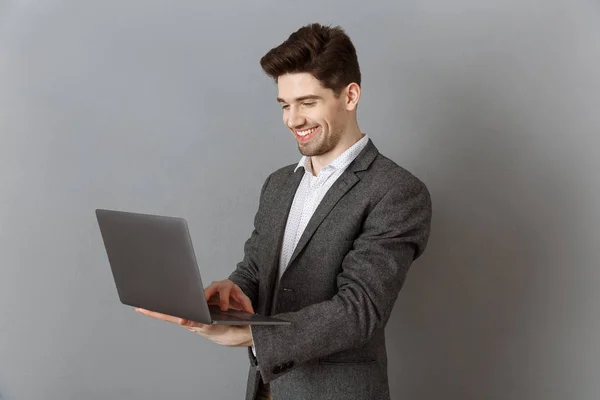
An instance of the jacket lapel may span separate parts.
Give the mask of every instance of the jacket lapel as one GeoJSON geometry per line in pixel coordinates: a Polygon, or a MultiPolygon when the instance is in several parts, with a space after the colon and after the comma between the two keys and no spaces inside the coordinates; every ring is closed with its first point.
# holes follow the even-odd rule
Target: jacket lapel
{"type": "MultiPolygon", "coordinates": [[[[267,281],[266,293],[270,294],[273,293],[277,279],[280,255],[287,220],[296,192],[304,174],[304,168],[299,168],[296,172],[292,172],[289,178],[281,190],[280,195],[277,201],[272,202],[269,217],[272,222],[269,224],[271,228],[266,234],[267,238],[265,242],[273,244],[268,247],[268,253],[264,256],[268,266],[267,273],[267,281]]],[[[271,308],[272,294],[266,297],[268,304],[264,304],[265,308],[262,312],[265,312],[271,308]]]]}
{"type": "MultiPolygon", "coordinates": [[[[306,227],[292,255],[284,273],[288,270],[288,268],[294,261],[307,244],[319,226],[339,201],[360,179],[355,172],[365,171],[373,161],[379,152],[369,138],[367,145],[336,181],[328,191],[318,206],[306,227]]],[[[287,213],[283,223],[284,230],[287,220],[287,213]]],[[[284,232],[280,232],[282,238],[284,232]]],[[[289,206],[287,210],[289,213],[289,206]]]]}

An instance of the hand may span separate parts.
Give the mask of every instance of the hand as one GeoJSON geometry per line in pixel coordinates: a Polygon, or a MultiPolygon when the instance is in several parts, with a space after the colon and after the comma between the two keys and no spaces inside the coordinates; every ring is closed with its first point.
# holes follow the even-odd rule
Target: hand
{"type": "Polygon", "coordinates": [[[252,338],[249,326],[208,325],[160,313],[138,308],[134,310],[147,316],[168,322],[174,323],[187,328],[190,331],[201,335],[218,344],[233,347],[248,347],[253,345],[252,338]]]}
{"type": "Polygon", "coordinates": [[[230,279],[212,282],[205,290],[206,301],[211,305],[219,305],[222,311],[233,309],[248,312],[254,314],[253,307],[251,301],[243,292],[240,287],[231,281],[230,279]]]}

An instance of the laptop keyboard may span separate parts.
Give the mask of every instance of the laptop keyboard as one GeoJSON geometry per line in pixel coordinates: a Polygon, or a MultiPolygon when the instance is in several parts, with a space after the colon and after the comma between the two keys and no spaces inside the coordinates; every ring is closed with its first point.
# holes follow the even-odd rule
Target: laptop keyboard
{"type": "Polygon", "coordinates": [[[219,311],[221,310],[217,308],[215,309],[211,308],[211,317],[215,319],[223,320],[228,321],[239,321],[241,320],[246,321],[252,319],[252,314],[250,314],[235,310],[229,310],[226,312],[219,311]]]}

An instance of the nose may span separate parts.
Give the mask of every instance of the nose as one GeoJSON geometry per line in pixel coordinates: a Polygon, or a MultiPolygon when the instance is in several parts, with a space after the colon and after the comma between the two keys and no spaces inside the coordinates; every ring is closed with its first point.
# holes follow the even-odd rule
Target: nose
{"type": "Polygon", "coordinates": [[[300,113],[292,108],[288,111],[287,120],[287,126],[291,129],[296,129],[300,128],[305,124],[306,120],[304,116],[300,113]]]}

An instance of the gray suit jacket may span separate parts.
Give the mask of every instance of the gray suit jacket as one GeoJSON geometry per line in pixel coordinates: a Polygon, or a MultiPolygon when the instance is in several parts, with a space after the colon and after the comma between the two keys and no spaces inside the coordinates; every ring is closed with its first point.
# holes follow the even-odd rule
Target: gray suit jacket
{"type": "Polygon", "coordinates": [[[412,261],[423,253],[428,240],[432,213],[430,195],[425,185],[410,173],[379,153],[370,139],[368,144],[326,194],[307,226],[281,279],[277,295],[277,304],[273,303],[280,251],[288,214],[295,194],[305,170],[301,168],[294,173],[295,164],[283,168],[270,175],[263,185],[252,234],[245,244],[245,256],[230,277],[250,298],[257,313],[292,321],[291,326],[253,326],[252,330],[257,360],[249,349],[250,364],[246,400],[255,399],[260,379],[270,384],[274,399],[297,400],[319,399],[344,400],[389,399],[384,329],[412,261]]]}

